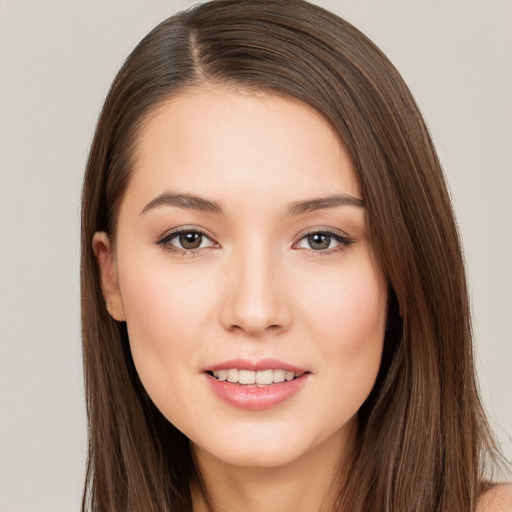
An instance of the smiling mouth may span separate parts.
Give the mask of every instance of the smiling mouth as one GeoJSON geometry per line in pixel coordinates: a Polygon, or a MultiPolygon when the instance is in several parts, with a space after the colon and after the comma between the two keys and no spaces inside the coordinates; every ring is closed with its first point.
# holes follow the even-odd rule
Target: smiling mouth
{"type": "Polygon", "coordinates": [[[300,377],[309,372],[297,373],[291,371],[287,371],[283,369],[269,369],[257,371],[247,370],[233,368],[229,369],[210,371],[206,372],[217,380],[245,386],[266,387],[273,385],[291,381],[300,377]]]}

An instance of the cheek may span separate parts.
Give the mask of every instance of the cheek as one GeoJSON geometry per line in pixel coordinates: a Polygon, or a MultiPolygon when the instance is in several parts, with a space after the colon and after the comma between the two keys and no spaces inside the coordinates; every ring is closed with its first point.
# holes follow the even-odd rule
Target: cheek
{"type": "Polygon", "coordinates": [[[322,288],[322,293],[306,297],[303,306],[303,313],[314,332],[318,350],[324,355],[322,370],[345,386],[351,386],[364,388],[363,394],[371,390],[380,365],[387,315],[387,289],[385,284],[371,266],[332,276],[322,288]]]}
{"type": "Polygon", "coordinates": [[[333,272],[327,275],[323,281],[310,284],[307,289],[317,291],[313,293],[302,293],[302,309],[311,324],[324,331],[326,338],[338,337],[348,342],[351,340],[358,344],[365,340],[369,341],[384,330],[387,314],[387,290],[386,285],[370,264],[361,267],[349,268],[337,274],[333,272]]]}
{"type": "Polygon", "coordinates": [[[173,372],[180,372],[180,361],[192,361],[203,336],[197,335],[212,314],[213,283],[198,282],[185,271],[171,272],[160,265],[145,265],[124,273],[126,280],[120,283],[122,293],[132,354],[138,371],[144,384],[146,380],[163,382],[169,379],[169,368],[173,368],[173,372]]]}

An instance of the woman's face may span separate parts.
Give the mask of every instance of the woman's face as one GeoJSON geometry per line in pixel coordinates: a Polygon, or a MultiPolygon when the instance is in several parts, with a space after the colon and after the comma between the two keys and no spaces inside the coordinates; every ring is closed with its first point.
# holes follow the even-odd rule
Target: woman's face
{"type": "Polygon", "coordinates": [[[93,244],[101,266],[104,292],[110,313],[118,320],[126,320],[134,363],[148,394],[167,419],[188,436],[197,452],[231,465],[269,467],[290,463],[324,449],[337,454],[353,435],[358,410],[370,392],[379,369],[385,328],[387,296],[385,284],[373,261],[365,226],[365,211],[355,173],[347,154],[327,123],[308,106],[276,96],[221,89],[190,89],[167,100],[144,122],[138,142],[131,179],[119,210],[116,246],[111,253],[106,235],[97,233],[93,244]]]}

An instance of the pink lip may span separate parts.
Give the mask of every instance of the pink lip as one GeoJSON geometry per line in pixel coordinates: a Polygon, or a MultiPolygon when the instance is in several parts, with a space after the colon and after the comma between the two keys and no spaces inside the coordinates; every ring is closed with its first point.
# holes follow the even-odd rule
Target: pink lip
{"type": "Polygon", "coordinates": [[[269,369],[283,369],[286,371],[292,371],[301,374],[306,372],[308,370],[291,365],[277,359],[271,358],[266,358],[255,361],[251,361],[244,359],[235,359],[226,361],[206,367],[202,371],[213,371],[233,369],[238,369],[256,371],[261,371],[269,369]]]}
{"type": "Polygon", "coordinates": [[[269,409],[292,397],[302,389],[308,381],[311,374],[305,370],[288,364],[278,360],[268,358],[256,362],[238,359],[227,361],[205,368],[203,375],[206,377],[211,390],[225,402],[238,408],[255,411],[269,409]],[[292,380],[263,387],[242,385],[219,380],[208,373],[217,370],[226,370],[233,368],[256,371],[268,369],[282,369],[303,375],[292,380]]]}

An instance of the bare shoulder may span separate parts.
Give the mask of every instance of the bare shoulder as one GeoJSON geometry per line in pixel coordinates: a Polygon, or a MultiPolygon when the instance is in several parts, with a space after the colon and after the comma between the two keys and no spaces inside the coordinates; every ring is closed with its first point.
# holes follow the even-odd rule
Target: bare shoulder
{"type": "Polygon", "coordinates": [[[512,512],[512,484],[501,484],[493,487],[487,491],[478,499],[477,512],[512,512]]]}

